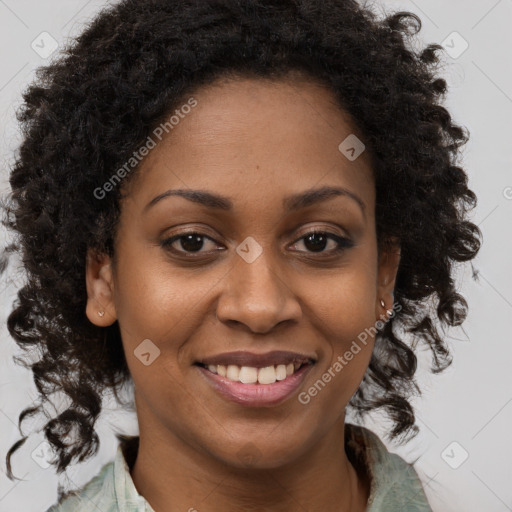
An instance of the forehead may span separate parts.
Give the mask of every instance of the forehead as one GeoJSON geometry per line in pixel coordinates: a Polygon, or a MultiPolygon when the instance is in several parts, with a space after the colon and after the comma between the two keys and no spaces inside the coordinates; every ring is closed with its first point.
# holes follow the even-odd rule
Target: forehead
{"type": "Polygon", "coordinates": [[[370,156],[365,150],[353,161],[339,148],[343,141],[364,140],[363,136],[348,114],[338,105],[332,92],[324,86],[305,80],[292,82],[288,80],[245,79],[221,79],[194,92],[195,107],[174,114],[172,127],[141,164],[136,186],[129,192],[145,203],[166,190],[180,188],[202,189],[221,193],[242,201],[251,198],[262,204],[311,188],[323,186],[340,186],[356,191],[370,207],[374,201],[374,188],[370,156]]]}

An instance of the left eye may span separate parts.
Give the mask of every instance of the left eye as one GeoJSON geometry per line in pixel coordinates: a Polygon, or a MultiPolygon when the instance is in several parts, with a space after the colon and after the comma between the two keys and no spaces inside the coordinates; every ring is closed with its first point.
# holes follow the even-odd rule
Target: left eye
{"type": "Polygon", "coordinates": [[[312,250],[307,252],[319,253],[317,252],[337,253],[352,247],[353,243],[348,239],[328,232],[318,231],[312,231],[299,238],[296,243],[303,240],[305,246],[309,245],[312,250]],[[326,251],[324,250],[329,240],[334,241],[334,248],[326,251]]]}

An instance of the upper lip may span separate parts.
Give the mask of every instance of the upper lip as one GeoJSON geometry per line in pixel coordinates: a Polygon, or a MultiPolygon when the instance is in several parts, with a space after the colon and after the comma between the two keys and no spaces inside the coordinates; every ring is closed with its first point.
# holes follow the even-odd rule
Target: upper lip
{"type": "Polygon", "coordinates": [[[313,363],[317,360],[314,357],[294,352],[286,351],[272,351],[260,354],[253,353],[246,351],[235,351],[202,358],[196,362],[196,364],[211,365],[234,365],[261,368],[269,366],[282,364],[286,365],[292,363],[313,363]]]}

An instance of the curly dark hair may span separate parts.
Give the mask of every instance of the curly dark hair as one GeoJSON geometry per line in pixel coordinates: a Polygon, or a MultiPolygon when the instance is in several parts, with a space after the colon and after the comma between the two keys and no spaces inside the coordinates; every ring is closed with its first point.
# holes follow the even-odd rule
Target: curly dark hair
{"type": "MultiPolygon", "coordinates": [[[[402,442],[417,433],[414,411],[408,399],[421,392],[413,378],[417,367],[416,344],[421,341],[432,353],[431,371],[439,372],[451,363],[450,351],[441,334],[445,327],[460,325],[467,316],[467,303],[454,287],[455,264],[473,259],[481,246],[481,232],[466,216],[477,203],[464,170],[459,165],[460,147],[468,141],[467,130],[452,123],[451,114],[439,103],[447,91],[446,81],[437,75],[442,47],[436,43],[415,50],[413,37],[421,28],[421,20],[411,12],[377,13],[374,9],[351,0],[124,0],[103,10],[49,65],[38,69],[35,81],[23,92],[24,103],[17,113],[24,137],[11,169],[10,182],[12,189],[5,223],[14,231],[27,279],[8,318],[8,330],[22,349],[40,353],[38,362],[15,360],[31,369],[39,394],[38,403],[19,414],[20,438],[6,455],[8,474],[12,480],[10,457],[27,439],[20,428],[24,419],[41,411],[54,392],[66,393],[72,404],[45,424],[44,435],[58,454],[56,469],[61,474],[71,462],[80,462],[96,453],[100,444],[94,425],[100,413],[102,393],[130,381],[117,322],[106,328],[95,327],[86,317],[85,261],[88,248],[114,256],[114,243],[120,208],[121,186],[100,200],[94,194],[147,138],[154,129],[194,90],[219,78],[239,76],[280,80],[293,71],[330,88],[342,108],[352,116],[372,157],[376,191],[376,225],[379,250],[394,237],[401,242],[401,257],[394,293],[396,314],[377,334],[375,349],[360,387],[350,401],[350,409],[361,419],[368,411],[382,408],[394,422],[387,438],[402,442]]],[[[123,183],[131,181],[136,170],[123,183]]]]}

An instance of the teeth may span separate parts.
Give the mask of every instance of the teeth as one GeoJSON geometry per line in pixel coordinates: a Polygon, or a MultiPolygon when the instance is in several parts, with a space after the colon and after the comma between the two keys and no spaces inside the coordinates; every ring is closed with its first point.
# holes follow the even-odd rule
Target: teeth
{"type": "Polygon", "coordinates": [[[239,376],[238,380],[243,383],[249,384],[250,383],[256,383],[258,380],[258,369],[253,367],[247,367],[245,366],[240,368],[239,376]]]}
{"type": "Polygon", "coordinates": [[[287,376],[286,365],[281,364],[276,366],[276,380],[281,381],[279,380],[284,380],[287,376]]]}
{"type": "Polygon", "coordinates": [[[222,377],[225,377],[233,381],[249,384],[259,383],[260,384],[271,384],[285,379],[299,369],[302,363],[289,363],[288,365],[280,364],[262,368],[248,367],[246,366],[240,367],[236,365],[208,365],[208,370],[222,377]]]}
{"type": "Polygon", "coordinates": [[[263,384],[271,384],[275,382],[276,380],[276,371],[274,366],[270,366],[268,367],[260,368],[258,372],[258,383],[263,384]]]}
{"type": "Polygon", "coordinates": [[[231,380],[236,381],[240,380],[239,379],[240,369],[241,368],[235,365],[228,365],[227,368],[226,377],[231,380]]]}

